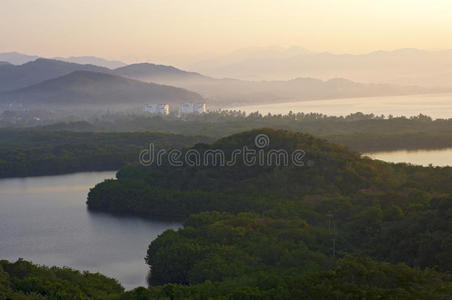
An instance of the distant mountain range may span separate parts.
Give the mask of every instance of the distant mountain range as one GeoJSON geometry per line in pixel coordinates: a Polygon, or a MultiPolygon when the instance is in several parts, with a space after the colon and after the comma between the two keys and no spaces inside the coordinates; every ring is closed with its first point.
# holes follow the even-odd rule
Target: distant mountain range
{"type": "Polygon", "coordinates": [[[97,57],[91,56],[79,56],[77,57],[55,57],[52,59],[68,62],[80,64],[89,64],[107,68],[111,69],[115,69],[128,65],[120,61],[113,60],[109,60],[97,57]]]}
{"type": "Polygon", "coordinates": [[[362,54],[336,54],[325,52],[315,52],[300,48],[293,47],[291,48],[266,47],[262,48],[251,48],[233,52],[227,55],[220,56],[185,65],[189,69],[217,77],[229,77],[247,80],[286,80],[299,77],[311,77],[326,80],[340,77],[359,82],[376,83],[387,83],[399,85],[416,85],[424,87],[452,87],[452,50],[430,51],[409,48],[390,51],[378,51],[362,54]]]}
{"type": "MultiPolygon", "coordinates": [[[[90,64],[102,67],[113,69],[128,65],[120,61],[113,60],[109,60],[93,56],[73,56],[71,57],[55,57],[51,58],[51,59],[80,64],[90,64]]],[[[41,57],[36,56],[28,55],[16,52],[10,52],[6,53],[0,53],[0,62],[7,62],[11,64],[19,65],[33,61],[41,57]]]]}
{"type": "Polygon", "coordinates": [[[230,79],[218,79],[202,75],[198,73],[182,71],[173,67],[148,64],[134,64],[113,71],[130,78],[181,87],[198,93],[209,99],[210,103],[225,106],[258,103],[294,101],[351,97],[398,95],[414,94],[430,92],[435,92],[435,90],[416,86],[401,86],[389,84],[368,84],[358,83],[342,78],[337,78],[324,81],[312,78],[300,78],[284,81],[253,81],[230,79]]]}
{"type": "Polygon", "coordinates": [[[172,66],[159,65],[155,64],[147,63],[141,63],[139,64],[133,64],[122,67],[114,70],[115,73],[122,76],[147,81],[167,81],[192,80],[198,79],[202,80],[213,79],[194,72],[189,72],[178,69],[172,66]]]}
{"type": "Polygon", "coordinates": [[[107,73],[112,73],[110,69],[100,67],[92,65],[84,65],[40,58],[37,60],[20,65],[4,65],[0,66],[0,92],[10,91],[26,87],[47,80],[63,76],[75,71],[87,71],[107,73]]]}
{"type": "Polygon", "coordinates": [[[130,105],[132,106],[158,102],[176,104],[191,101],[205,101],[199,94],[179,88],[151,83],[146,83],[109,74],[89,71],[76,71],[66,75],[53,79],[47,80],[37,84],[10,92],[5,92],[0,94],[0,104],[6,105],[10,107],[65,107],[94,108],[109,108],[116,105],[130,105]]]}
{"type": "Polygon", "coordinates": [[[9,64],[19,65],[35,60],[39,58],[38,56],[32,56],[16,52],[8,52],[6,53],[0,53],[0,61],[11,63],[9,64]]]}
{"type": "Polygon", "coordinates": [[[183,101],[203,101],[208,103],[210,107],[226,107],[260,103],[295,101],[349,97],[358,97],[414,94],[432,92],[442,92],[448,90],[388,84],[359,83],[341,78],[322,80],[306,77],[289,80],[255,81],[208,77],[199,73],[185,71],[169,66],[146,63],[123,66],[115,69],[89,64],[70,63],[58,60],[39,58],[33,61],[18,65],[6,63],[0,65],[0,102],[12,104],[72,104],[79,103],[104,105],[110,103],[114,104],[147,103],[179,103],[183,101]]]}

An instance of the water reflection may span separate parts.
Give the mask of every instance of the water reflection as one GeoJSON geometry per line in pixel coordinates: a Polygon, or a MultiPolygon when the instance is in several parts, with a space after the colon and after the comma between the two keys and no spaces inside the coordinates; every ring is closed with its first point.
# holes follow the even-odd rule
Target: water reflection
{"type": "Polygon", "coordinates": [[[448,149],[432,150],[425,150],[411,151],[403,150],[395,151],[379,152],[362,154],[372,158],[390,162],[398,163],[402,162],[409,163],[416,165],[428,166],[430,165],[442,167],[448,166],[452,166],[452,148],[446,148],[448,149]]]}
{"type": "Polygon", "coordinates": [[[377,115],[410,116],[415,116],[421,113],[430,116],[435,119],[438,118],[452,118],[452,94],[429,94],[401,96],[367,97],[363,97],[323,100],[301,101],[269,104],[261,105],[253,105],[236,107],[231,109],[244,111],[248,113],[258,111],[263,114],[286,114],[290,111],[296,113],[300,112],[309,113],[313,112],[336,116],[344,116],[353,113],[360,112],[377,115]]]}
{"type": "Polygon", "coordinates": [[[176,223],[146,220],[137,218],[112,216],[100,213],[90,213],[86,208],[86,196],[89,189],[102,180],[114,177],[114,172],[95,172],[56,176],[8,179],[0,180],[0,259],[15,260],[20,257],[38,264],[68,266],[76,269],[97,272],[116,278],[127,288],[145,285],[148,269],[144,261],[148,244],[166,229],[177,229],[180,225],[176,223]]]}

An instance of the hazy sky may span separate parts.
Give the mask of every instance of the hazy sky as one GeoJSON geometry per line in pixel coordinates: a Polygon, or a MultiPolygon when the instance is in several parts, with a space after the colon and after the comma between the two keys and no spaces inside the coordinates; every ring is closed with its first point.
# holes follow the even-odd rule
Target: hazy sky
{"type": "Polygon", "coordinates": [[[298,46],[317,51],[360,53],[376,50],[389,50],[400,48],[446,49],[452,47],[452,0],[446,0],[244,0],[0,0],[0,52],[17,51],[49,57],[54,56],[64,56],[93,55],[128,61],[164,59],[171,56],[188,57],[195,55],[226,53],[239,48],[270,46],[298,46]]]}

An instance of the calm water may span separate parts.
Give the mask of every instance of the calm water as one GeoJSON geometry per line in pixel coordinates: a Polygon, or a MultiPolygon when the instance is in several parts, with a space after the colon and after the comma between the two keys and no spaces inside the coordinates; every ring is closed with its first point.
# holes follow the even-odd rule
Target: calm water
{"type": "Polygon", "coordinates": [[[395,163],[401,162],[405,162],[413,164],[427,166],[431,164],[434,166],[452,166],[452,148],[447,148],[449,149],[433,150],[407,151],[404,150],[400,151],[393,151],[383,152],[369,153],[363,154],[372,158],[395,163]]]}
{"type": "Polygon", "coordinates": [[[119,280],[124,287],[128,289],[146,285],[146,277],[148,269],[144,261],[148,244],[166,229],[180,227],[175,223],[150,221],[134,218],[121,218],[87,211],[85,202],[89,188],[105,179],[114,177],[114,172],[96,172],[94,173],[81,173],[68,175],[0,180],[0,258],[14,261],[20,257],[38,264],[68,266],[76,269],[102,273],[119,280]]]}
{"type": "Polygon", "coordinates": [[[328,100],[304,101],[261,105],[241,106],[232,109],[244,111],[248,113],[258,111],[263,114],[271,113],[274,114],[286,114],[290,111],[295,113],[300,112],[308,113],[313,112],[337,116],[342,116],[357,112],[369,113],[373,113],[377,115],[409,116],[419,115],[421,113],[436,118],[452,118],[452,94],[431,94],[427,95],[396,96],[376,97],[350,98],[328,100]]]}

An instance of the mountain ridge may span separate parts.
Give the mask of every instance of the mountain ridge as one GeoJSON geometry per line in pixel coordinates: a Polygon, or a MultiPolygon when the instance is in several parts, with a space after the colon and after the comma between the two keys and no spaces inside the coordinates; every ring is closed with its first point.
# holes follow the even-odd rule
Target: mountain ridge
{"type": "Polygon", "coordinates": [[[229,78],[213,78],[199,73],[184,71],[175,67],[143,63],[132,65],[114,71],[123,76],[148,82],[154,82],[183,88],[194,91],[209,99],[210,103],[216,105],[230,105],[275,102],[296,101],[353,97],[401,95],[431,92],[431,90],[415,86],[400,86],[388,84],[361,83],[342,78],[334,78],[323,80],[310,77],[298,77],[288,80],[266,80],[254,81],[229,78]]]}
{"type": "Polygon", "coordinates": [[[215,77],[232,77],[244,80],[287,80],[291,78],[301,76],[318,78],[325,80],[335,77],[343,77],[355,81],[369,83],[387,83],[401,85],[417,85],[428,88],[437,87],[452,87],[452,74],[449,69],[452,62],[452,49],[430,51],[413,48],[404,48],[388,51],[382,50],[359,54],[322,52],[312,52],[303,50],[295,51],[280,50],[270,53],[264,48],[246,52],[247,55],[232,53],[184,65],[190,69],[215,77]]]}
{"type": "Polygon", "coordinates": [[[173,66],[149,63],[138,63],[136,64],[131,64],[120,68],[114,69],[114,72],[119,75],[134,78],[139,78],[148,80],[152,80],[153,78],[174,79],[186,79],[190,77],[209,78],[197,72],[191,72],[179,69],[173,66]]]}
{"type": "Polygon", "coordinates": [[[163,101],[174,104],[186,101],[202,101],[203,99],[199,94],[179,88],[151,83],[147,83],[131,79],[121,77],[117,75],[82,70],[73,72],[57,78],[51,79],[20,89],[14,91],[6,92],[0,94],[0,103],[10,106],[39,106],[44,105],[67,106],[84,104],[105,106],[114,105],[140,105],[150,103],[159,103],[163,101]]]}
{"type": "Polygon", "coordinates": [[[11,91],[33,85],[43,81],[63,76],[72,72],[82,70],[109,73],[113,72],[109,69],[91,65],[83,65],[42,58],[39,58],[31,62],[28,62],[22,65],[17,66],[12,64],[3,66],[0,69],[0,92],[11,91]]]}
{"type": "Polygon", "coordinates": [[[74,63],[81,64],[87,64],[108,68],[113,70],[114,69],[126,66],[127,64],[121,61],[115,60],[110,60],[94,56],[72,56],[68,57],[54,57],[51,59],[57,60],[74,63]]]}
{"type": "Polygon", "coordinates": [[[121,61],[115,60],[111,60],[99,57],[93,56],[73,56],[65,57],[59,56],[50,58],[24,54],[19,52],[5,52],[0,54],[0,61],[4,61],[14,65],[21,65],[30,62],[34,61],[39,58],[56,60],[81,64],[90,64],[111,69],[122,67],[128,65],[121,61]]]}
{"type": "Polygon", "coordinates": [[[38,56],[30,55],[28,55],[14,51],[10,52],[8,52],[0,53],[0,61],[4,61],[14,65],[19,65],[35,60],[39,58],[38,56]]]}
{"type": "Polygon", "coordinates": [[[290,80],[250,81],[228,78],[217,78],[209,77],[199,73],[182,70],[172,66],[147,63],[134,64],[118,68],[113,70],[93,65],[85,65],[60,61],[40,58],[36,60],[19,66],[7,64],[0,67],[0,92],[14,91],[29,87],[44,81],[61,77],[76,71],[88,71],[109,74],[146,82],[172,86],[192,91],[207,99],[210,106],[223,107],[260,103],[297,101],[354,97],[387,96],[427,93],[444,90],[425,89],[415,86],[401,86],[386,84],[361,83],[338,77],[327,80],[316,79],[311,77],[297,77],[290,80]]]}

